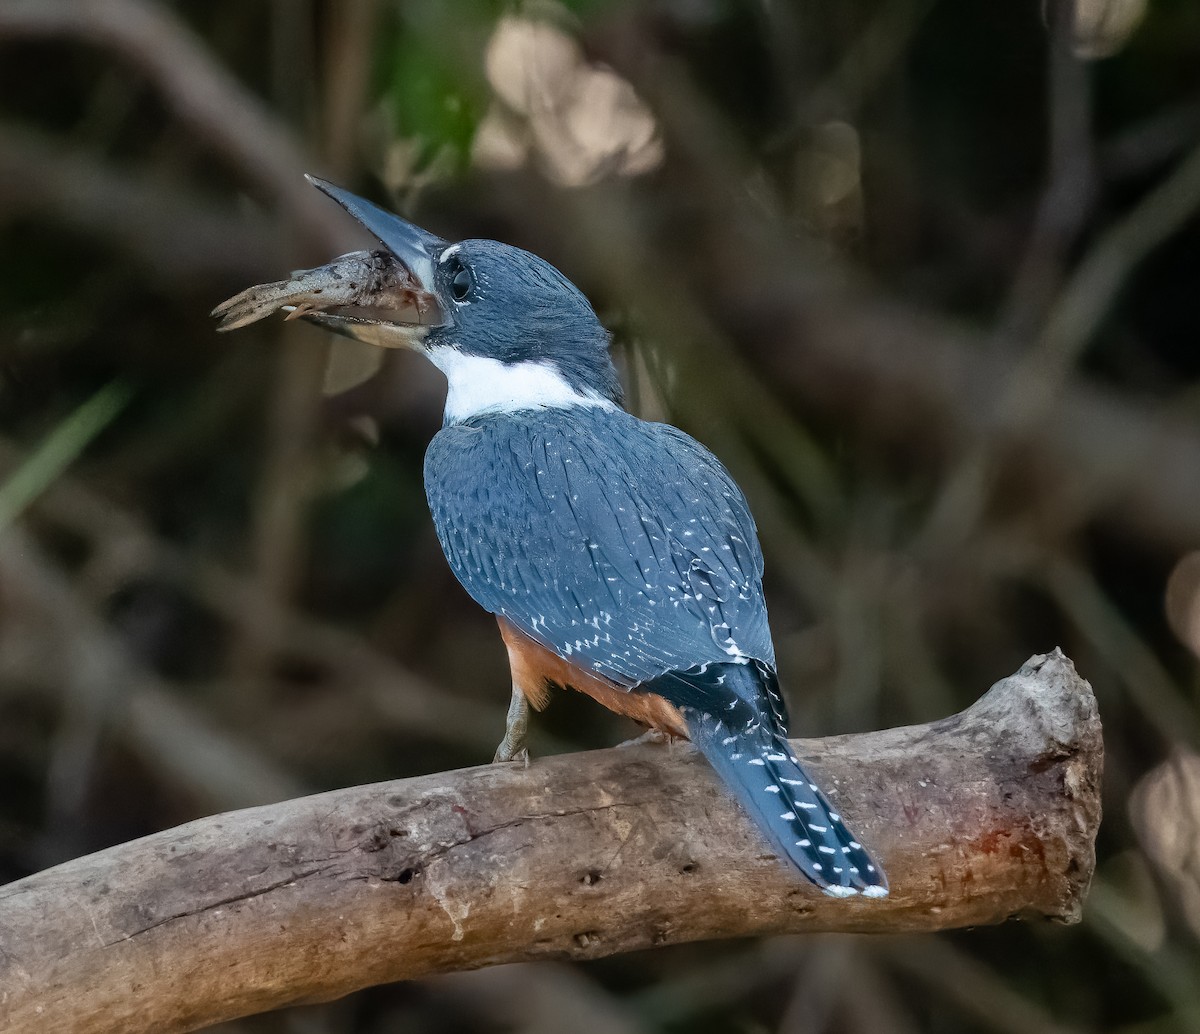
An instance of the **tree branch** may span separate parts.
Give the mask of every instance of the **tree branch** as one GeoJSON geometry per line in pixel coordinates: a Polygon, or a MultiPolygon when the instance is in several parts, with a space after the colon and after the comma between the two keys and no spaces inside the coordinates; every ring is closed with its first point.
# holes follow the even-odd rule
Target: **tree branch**
{"type": "Polygon", "coordinates": [[[959,715],[927,725],[799,743],[796,748],[891,874],[892,896],[876,901],[829,899],[777,861],[692,749],[643,746],[539,759],[529,767],[491,766],[343,790],[200,820],[58,866],[0,889],[0,1027],[7,1031],[182,1031],[286,1004],[325,1000],[377,983],[524,959],[587,958],[697,939],[806,931],[919,931],[1000,922],[1015,915],[1077,921],[1094,863],[1094,839],[1100,816],[1101,732],[1091,689],[1058,650],[1033,659],[959,715]]]}

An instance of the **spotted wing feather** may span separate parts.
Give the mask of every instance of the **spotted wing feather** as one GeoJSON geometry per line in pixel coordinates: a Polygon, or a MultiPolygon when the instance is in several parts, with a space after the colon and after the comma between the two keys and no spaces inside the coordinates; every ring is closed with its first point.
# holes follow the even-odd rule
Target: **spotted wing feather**
{"type": "Polygon", "coordinates": [[[761,584],[762,558],[753,521],[740,490],[710,452],[675,428],[639,420],[621,411],[579,408],[482,417],[444,428],[433,440],[425,460],[426,489],[441,544],[455,574],[475,600],[553,651],[630,689],[674,670],[740,657],[752,659],[773,672],[775,661],[761,584]]]}

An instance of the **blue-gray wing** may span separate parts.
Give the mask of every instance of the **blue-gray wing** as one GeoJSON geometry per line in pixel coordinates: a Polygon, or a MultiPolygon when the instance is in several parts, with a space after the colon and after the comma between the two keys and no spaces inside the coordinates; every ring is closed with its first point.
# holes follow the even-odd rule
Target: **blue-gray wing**
{"type": "Polygon", "coordinates": [[[641,421],[620,410],[577,408],[481,417],[442,429],[429,446],[425,467],[426,489],[439,540],[454,573],[474,599],[556,653],[628,687],[706,663],[750,658],[772,669],[775,662],[761,582],[763,562],[754,523],[742,493],[715,457],[683,432],[669,426],[641,421]]]}

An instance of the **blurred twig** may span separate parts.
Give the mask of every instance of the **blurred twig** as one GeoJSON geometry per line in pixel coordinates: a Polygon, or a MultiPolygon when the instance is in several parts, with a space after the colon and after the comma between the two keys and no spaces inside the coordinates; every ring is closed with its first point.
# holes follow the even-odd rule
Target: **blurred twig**
{"type": "Polygon", "coordinates": [[[331,206],[324,205],[300,175],[310,165],[295,142],[258,100],[212,58],[204,45],[169,8],[143,0],[91,0],[85,4],[69,0],[9,0],[0,6],[0,43],[21,38],[64,38],[103,48],[118,56],[153,83],[179,119],[210,152],[219,155],[242,174],[260,198],[297,215],[302,241],[317,251],[335,247],[346,239],[346,226],[331,206]]]}
{"type": "Polygon", "coordinates": [[[0,220],[36,215],[111,243],[140,259],[147,276],[161,283],[190,286],[202,278],[217,276],[231,280],[253,280],[285,261],[279,230],[253,214],[236,214],[177,188],[164,187],[158,178],[143,173],[116,169],[79,150],[70,149],[34,131],[10,124],[0,125],[0,220]]]}
{"type": "Polygon", "coordinates": [[[926,938],[919,941],[905,939],[885,947],[881,952],[890,965],[910,979],[915,978],[936,987],[983,1028],[1002,1034],[1025,1034],[1034,1030],[1041,1034],[1065,1034],[1078,1028],[1057,1021],[1030,998],[1015,991],[995,972],[951,944],[941,940],[926,938]]]}
{"type": "Polygon", "coordinates": [[[93,439],[119,415],[133,395],[133,386],[115,379],[102,388],[55,428],[0,485],[0,534],[35,499],[45,491],[82,452],[93,439]]]}
{"type": "Polygon", "coordinates": [[[1145,119],[1124,130],[1101,146],[1099,156],[1101,170],[1106,178],[1116,180],[1138,177],[1148,174],[1180,153],[1187,151],[1200,136],[1200,97],[1193,96],[1181,102],[1155,111],[1145,119]]]}
{"type": "Polygon", "coordinates": [[[1070,247],[1085,227],[1096,193],[1092,137],[1092,102],[1088,66],[1071,51],[1072,0],[1054,0],[1045,7],[1050,19],[1048,54],[1049,73],[1047,167],[1046,183],[1038,206],[1026,249],[1015,271],[1007,299],[997,319],[997,337],[1017,342],[1034,337],[1059,286],[1070,247]]]}
{"type": "Polygon", "coordinates": [[[68,820],[82,802],[96,752],[105,733],[121,734],[154,767],[182,784],[207,808],[239,807],[296,796],[303,788],[297,779],[273,766],[227,731],[219,731],[125,653],[109,631],[79,598],[67,578],[22,531],[10,527],[0,539],[0,604],[11,619],[6,631],[25,640],[20,655],[31,652],[30,637],[50,644],[37,653],[43,666],[38,680],[56,685],[61,697],[61,715],[48,782],[49,810],[57,824],[68,820]]]}
{"type": "MultiPolygon", "coordinates": [[[[980,438],[946,482],[927,528],[927,539],[959,541],[978,521],[988,501],[1000,446],[1010,437],[1019,437],[1061,406],[1061,397],[1072,368],[1120,294],[1129,275],[1149,253],[1193,218],[1200,207],[1200,146],[1195,147],[1171,174],[1101,236],[1069,278],[1048,316],[1041,336],[1026,358],[1013,368],[994,404],[992,422],[1005,432],[1004,437],[980,438]]],[[[1148,451],[1140,456],[1142,463],[1158,462],[1159,457],[1148,451]]],[[[1200,487],[1200,478],[1191,477],[1191,485],[1200,487]]]]}
{"type": "Polygon", "coordinates": [[[1169,944],[1152,953],[1147,952],[1130,937],[1114,914],[1119,909],[1117,893],[1103,880],[1097,879],[1095,907],[1089,911],[1087,927],[1119,957],[1138,970],[1149,985],[1155,988],[1173,1007],[1172,1014],[1163,1018],[1158,1029],[1183,1034],[1191,1034],[1200,1028],[1200,989],[1195,978],[1196,962],[1193,953],[1182,951],[1169,944]]]}
{"type": "MultiPolygon", "coordinates": [[[[290,606],[302,575],[306,516],[314,485],[321,390],[329,360],[329,336],[305,327],[281,344],[277,355],[267,416],[268,434],[254,510],[253,573],[256,594],[267,604],[254,619],[240,624],[233,659],[239,702],[252,705],[264,684],[273,639],[272,616],[290,606]]],[[[342,5],[328,32],[326,111],[322,112],[325,137],[320,148],[330,168],[345,176],[354,166],[354,144],[367,83],[375,0],[353,0],[342,5]]],[[[276,66],[283,62],[292,70],[289,76],[278,66],[275,73],[284,81],[297,78],[312,79],[312,47],[297,46],[295,32],[305,33],[310,20],[286,3],[274,5],[272,21],[278,38],[286,44],[275,49],[276,66]]],[[[287,95],[277,98],[286,109],[287,95]]]]}
{"type": "MultiPolygon", "coordinates": [[[[89,569],[109,568],[103,580],[111,587],[141,575],[163,578],[184,587],[213,612],[235,623],[255,622],[272,631],[271,648],[340,674],[340,682],[389,727],[490,752],[504,726],[505,710],[501,703],[461,698],[429,683],[370,646],[363,638],[264,599],[249,579],[235,575],[212,561],[189,557],[152,532],[139,519],[68,477],[57,480],[38,502],[38,512],[52,523],[85,538],[95,555],[89,569]]],[[[0,439],[0,469],[17,461],[19,450],[0,439]]]]}
{"type": "Polygon", "coordinates": [[[635,1013],[590,978],[585,970],[564,964],[548,962],[493,967],[468,973],[451,974],[428,981],[426,991],[441,1008],[467,1000],[483,1025],[502,1024],[513,1034],[562,1034],[565,1030],[593,1034],[648,1034],[651,1028],[639,1021],[635,1013]]]}
{"type": "Polygon", "coordinates": [[[1184,694],[1180,692],[1159,659],[1113,601],[1107,596],[1090,571],[1066,558],[1051,556],[1039,567],[1045,586],[1064,612],[1075,622],[1078,630],[1127,685],[1130,700],[1167,743],[1180,741],[1196,745],[1200,742],[1200,715],[1184,694]]]}

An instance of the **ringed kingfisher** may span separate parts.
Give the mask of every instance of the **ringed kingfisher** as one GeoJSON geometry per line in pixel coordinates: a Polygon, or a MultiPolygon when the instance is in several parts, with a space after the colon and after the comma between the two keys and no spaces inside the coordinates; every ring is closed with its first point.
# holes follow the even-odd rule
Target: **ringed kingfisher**
{"type": "Polygon", "coordinates": [[[609,352],[610,337],[582,292],[551,264],[519,248],[480,238],[450,243],[332,184],[311,180],[376,237],[383,250],[352,253],[287,281],[250,289],[214,310],[229,330],[281,308],[331,330],[381,346],[417,349],[443,372],[448,383],[444,422],[425,453],[424,484],[440,544],[452,570],[471,597],[497,619],[511,666],[512,696],[497,762],[523,758],[530,706],[541,709],[553,687],[571,687],[663,734],[691,739],[779,853],[826,893],[837,897],[887,895],[885,876],[800,764],[786,738],[788,717],[780,690],[762,583],[763,557],[747,501],[722,464],[699,442],[671,425],[640,420],[622,407],[622,389],[609,352]]]}

